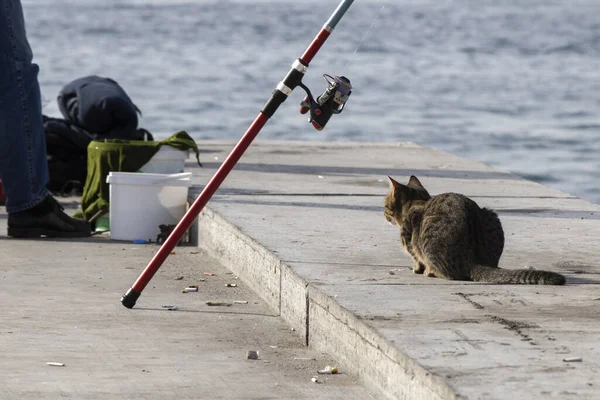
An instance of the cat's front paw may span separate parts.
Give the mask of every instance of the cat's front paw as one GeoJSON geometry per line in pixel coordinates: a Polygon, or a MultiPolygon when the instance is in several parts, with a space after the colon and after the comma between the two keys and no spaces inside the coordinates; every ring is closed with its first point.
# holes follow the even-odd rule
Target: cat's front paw
{"type": "Polygon", "coordinates": [[[426,268],[424,264],[420,262],[415,262],[413,266],[413,273],[418,274],[423,274],[426,268]]]}
{"type": "Polygon", "coordinates": [[[423,272],[425,276],[430,277],[437,277],[436,272],[433,268],[427,267],[426,267],[423,272]]]}

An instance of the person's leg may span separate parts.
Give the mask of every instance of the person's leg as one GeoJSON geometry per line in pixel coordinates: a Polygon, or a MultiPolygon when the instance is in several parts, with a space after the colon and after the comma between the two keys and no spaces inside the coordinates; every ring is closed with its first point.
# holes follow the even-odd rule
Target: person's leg
{"type": "Polygon", "coordinates": [[[32,63],[32,53],[26,36],[22,8],[19,0],[0,0],[0,175],[7,197],[6,209],[9,213],[27,210],[40,203],[48,196],[46,186],[48,178],[45,137],[42,119],[40,90],[38,82],[38,66],[32,63]]]}
{"type": "Polygon", "coordinates": [[[7,196],[8,226],[8,235],[15,237],[77,237],[90,236],[90,225],[85,221],[76,220],[63,213],[61,205],[47,192],[48,172],[45,137],[42,118],[41,97],[38,79],[38,66],[32,63],[32,53],[26,36],[23,13],[20,0],[0,0],[0,176],[7,196]]]}

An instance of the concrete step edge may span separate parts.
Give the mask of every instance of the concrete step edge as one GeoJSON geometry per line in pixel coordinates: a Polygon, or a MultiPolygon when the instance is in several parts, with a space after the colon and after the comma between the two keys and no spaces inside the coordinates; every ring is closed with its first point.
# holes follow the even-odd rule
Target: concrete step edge
{"type": "Polygon", "coordinates": [[[391,399],[454,399],[460,397],[442,378],[429,372],[386,340],[360,318],[338,304],[336,300],[298,275],[273,252],[246,234],[238,227],[210,208],[205,208],[197,220],[197,241],[199,246],[222,263],[258,294],[313,348],[330,354],[343,362],[343,370],[357,376],[366,384],[391,399]]]}

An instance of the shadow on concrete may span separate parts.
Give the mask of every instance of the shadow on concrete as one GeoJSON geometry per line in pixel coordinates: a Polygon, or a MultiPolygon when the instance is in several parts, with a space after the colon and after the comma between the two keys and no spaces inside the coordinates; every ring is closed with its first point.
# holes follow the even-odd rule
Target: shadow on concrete
{"type": "Polygon", "coordinates": [[[558,196],[544,196],[530,195],[518,196],[510,195],[512,196],[498,195],[477,195],[467,196],[474,199],[477,198],[484,198],[507,199],[570,199],[579,200],[580,198],[576,196],[568,195],[558,196]]]}
{"type": "MultiPolygon", "coordinates": [[[[264,200],[259,200],[224,198],[217,196],[210,200],[216,203],[228,203],[250,205],[277,206],[284,207],[301,207],[331,209],[338,209],[353,210],[375,212],[383,212],[383,196],[374,196],[382,198],[382,206],[371,206],[340,204],[334,204],[310,202],[291,202],[264,200]]],[[[600,214],[593,213],[588,211],[552,209],[509,209],[495,208],[494,210],[501,216],[537,217],[548,218],[583,219],[597,220],[600,219],[600,214]]]]}
{"type": "Polygon", "coordinates": [[[383,205],[379,206],[358,206],[343,204],[327,204],[321,203],[299,202],[284,202],[270,201],[248,200],[225,199],[216,197],[210,201],[217,203],[227,203],[251,205],[276,206],[299,207],[319,208],[328,209],[338,209],[355,210],[375,212],[383,212],[383,205]]]}
{"type": "Polygon", "coordinates": [[[167,308],[136,307],[134,307],[133,310],[146,311],[156,311],[174,313],[191,313],[214,314],[220,314],[243,315],[250,315],[268,317],[274,318],[278,318],[281,316],[278,314],[269,314],[250,312],[230,311],[226,311],[230,307],[224,306],[218,307],[221,310],[205,310],[183,309],[178,308],[175,310],[170,310],[167,308]]]}
{"type": "Polygon", "coordinates": [[[600,279],[594,279],[586,278],[578,276],[567,276],[566,279],[566,283],[567,285],[578,284],[600,284],[600,279]]]}
{"type": "MultiPolygon", "coordinates": [[[[423,169],[405,169],[383,168],[355,167],[324,166],[312,165],[265,164],[260,164],[238,163],[233,170],[268,173],[282,173],[295,174],[318,175],[328,174],[335,175],[376,175],[384,177],[388,175],[393,176],[406,176],[415,175],[418,177],[432,177],[449,178],[472,179],[501,179],[520,180],[524,179],[515,174],[497,171],[470,171],[423,169]]],[[[202,164],[208,168],[216,168],[220,167],[221,163],[207,163],[202,164]]]]}
{"type": "MultiPolygon", "coordinates": [[[[239,188],[222,188],[214,195],[227,196],[270,196],[277,197],[275,196],[284,197],[381,197],[383,198],[387,192],[382,192],[382,194],[374,193],[336,193],[314,192],[297,193],[289,192],[275,192],[264,190],[259,190],[239,188]]],[[[189,188],[189,197],[196,198],[201,193],[205,186],[194,185],[189,188]]]]}
{"type": "Polygon", "coordinates": [[[344,267],[348,266],[353,267],[382,267],[388,269],[395,269],[404,268],[408,270],[412,271],[412,266],[407,265],[393,264],[378,264],[356,263],[341,262],[319,261],[291,260],[287,260],[283,259],[282,262],[290,264],[307,264],[323,266],[326,265],[340,266],[344,267]]]}
{"type": "MultiPolygon", "coordinates": [[[[219,188],[214,196],[233,196],[237,195],[242,196],[268,196],[291,197],[384,197],[387,193],[387,184],[382,184],[382,193],[369,193],[315,192],[306,192],[302,193],[290,192],[275,192],[266,190],[238,188],[219,188]]],[[[568,195],[562,196],[545,196],[525,195],[521,196],[507,195],[471,195],[463,193],[468,197],[473,199],[482,198],[505,199],[570,199],[577,200],[581,198],[568,195]]],[[[193,201],[204,189],[205,185],[192,185],[189,189],[189,196],[193,201]]]]}
{"type": "Polygon", "coordinates": [[[560,218],[577,219],[600,220],[600,213],[590,212],[591,211],[571,210],[564,210],[548,208],[531,208],[513,209],[493,208],[499,215],[510,215],[522,217],[533,217],[538,216],[560,218]]]}

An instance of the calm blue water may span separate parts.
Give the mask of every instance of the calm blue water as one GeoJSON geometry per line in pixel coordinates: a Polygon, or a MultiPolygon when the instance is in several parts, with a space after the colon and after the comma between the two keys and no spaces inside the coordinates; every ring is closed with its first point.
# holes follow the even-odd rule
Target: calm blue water
{"type": "MultiPolygon", "coordinates": [[[[345,74],[356,87],[344,113],[331,121],[324,132],[316,132],[296,110],[303,94],[298,88],[259,135],[264,139],[383,141],[413,141],[505,169],[600,204],[600,72],[600,2],[571,0],[560,1],[480,0],[431,1],[419,0],[371,1],[357,0],[311,65],[305,81],[317,94],[325,88],[321,73],[345,74]]],[[[185,129],[197,139],[239,139],[278,83],[309,43],[339,2],[335,0],[208,1],[146,0],[23,0],[29,36],[41,74],[42,92],[47,101],[44,113],[59,116],[55,98],[61,87],[71,80],[91,73],[114,78],[127,90],[144,114],[142,126],[163,136],[185,129]]]]}

